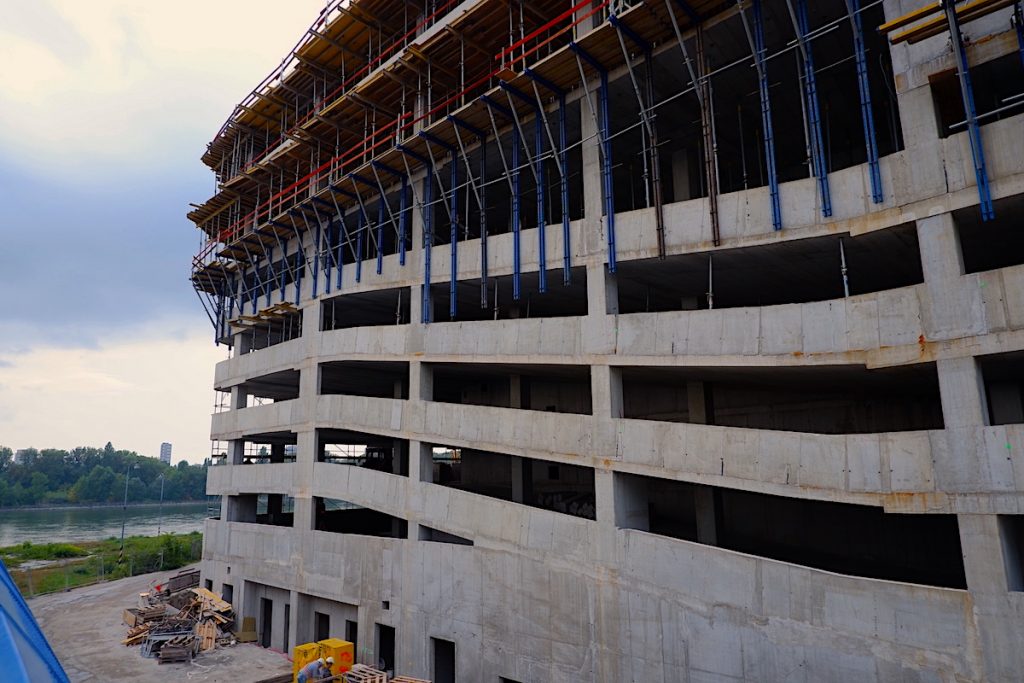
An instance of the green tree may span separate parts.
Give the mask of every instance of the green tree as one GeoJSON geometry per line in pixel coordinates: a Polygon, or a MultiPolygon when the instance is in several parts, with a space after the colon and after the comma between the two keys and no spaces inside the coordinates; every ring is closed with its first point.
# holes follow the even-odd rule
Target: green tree
{"type": "Polygon", "coordinates": [[[118,478],[110,468],[105,466],[97,466],[79,480],[72,488],[73,497],[76,501],[85,502],[100,502],[109,500],[113,498],[118,478]]]}
{"type": "Polygon", "coordinates": [[[0,473],[5,472],[11,464],[13,459],[13,452],[11,448],[4,446],[0,446],[0,473]]]}

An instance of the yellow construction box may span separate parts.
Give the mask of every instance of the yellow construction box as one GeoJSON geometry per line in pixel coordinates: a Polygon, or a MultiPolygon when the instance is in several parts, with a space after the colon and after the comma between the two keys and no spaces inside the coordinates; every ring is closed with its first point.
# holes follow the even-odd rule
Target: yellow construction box
{"type": "Polygon", "coordinates": [[[297,646],[293,649],[293,681],[297,681],[299,671],[307,664],[320,657],[320,645],[316,643],[309,643],[297,646]]]}
{"type": "Polygon", "coordinates": [[[334,664],[331,668],[332,675],[338,675],[349,671],[354,663],[354,647],[353,643],[336,638],[330,638],[318,642],[321,647],[321,657],[326,658],[332,656],[334,660],[334,664]]]}

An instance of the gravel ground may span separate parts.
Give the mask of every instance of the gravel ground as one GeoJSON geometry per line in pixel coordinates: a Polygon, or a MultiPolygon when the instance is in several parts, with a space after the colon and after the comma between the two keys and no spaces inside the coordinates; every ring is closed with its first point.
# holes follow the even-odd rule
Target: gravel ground
{"type": "Polygon", "coordinates": [[[291,663],[283,654],[250,644],[240,644],[198,655],[191,663],[158,664],[156,660],[141,657],[139,646],[127,647],[121,644],[127,629],[121,622],[123,609],[136,605],[138,593],[147,591],[156,583],[166,580],[171,573],[156,573],[133,577],[33,598],[28,604],[73,683],[164,683],[186,681],[249,683],[291,670],[291,663]]]}

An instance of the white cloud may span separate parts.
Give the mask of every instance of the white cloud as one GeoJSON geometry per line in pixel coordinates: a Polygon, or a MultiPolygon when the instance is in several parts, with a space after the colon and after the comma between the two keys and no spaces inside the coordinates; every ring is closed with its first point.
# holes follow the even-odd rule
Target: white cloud
{"type": "Polygon", "coordinates": [[[210,416],[213,404],[213,377],[215,364],[226,357],[226,347],[215,347],[205,328],[172,340],[155,334],[171,325],[153,326],[145,336],[128,342],[101,345],[98,349],[39,349],[6,359],[0,366],[0,444],[14,448],[37,447],[71,448],[81,445],[101,446],[109,440],[117,447],[133,450],[145,455],[157,455],[161,441],[173,442],[175,458],[198,462],[209,455],[210,416]]]}
{"type": "Polygon", "coordinates": [[[175,2],[139,2],[135,0],[31,0],[0,0],[0,87],[0,150],[50,173],[78,172],[104,164],[111,166],[165,164],[172,158],[186,159],[198,165],[198,157],[235,104],[272,69],[323,7],[323,0],[303,0],[284,3],[273,0],[179,0],[175,2]]]}

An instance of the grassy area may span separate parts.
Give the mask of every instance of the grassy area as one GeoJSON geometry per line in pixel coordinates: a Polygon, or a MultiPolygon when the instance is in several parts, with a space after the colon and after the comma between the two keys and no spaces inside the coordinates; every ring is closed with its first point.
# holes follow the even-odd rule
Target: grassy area
{"type": "Polygon", "coordinates": [[[164,534],[159,537],[134,536],[125,539],[124,560],[118,563],[120,543],[117,538],[73,544],[63,543],[39,544],[26,543],[0,548],[0,555],[23,594],[28,596],[55,591],[96,582],[156,571],[175,569],[200,559],[203,536],[198,531],[188,534],[164,534]],[[21,566],[28,562],[39,560],[54,561],[43,567],[21,566]]]}

